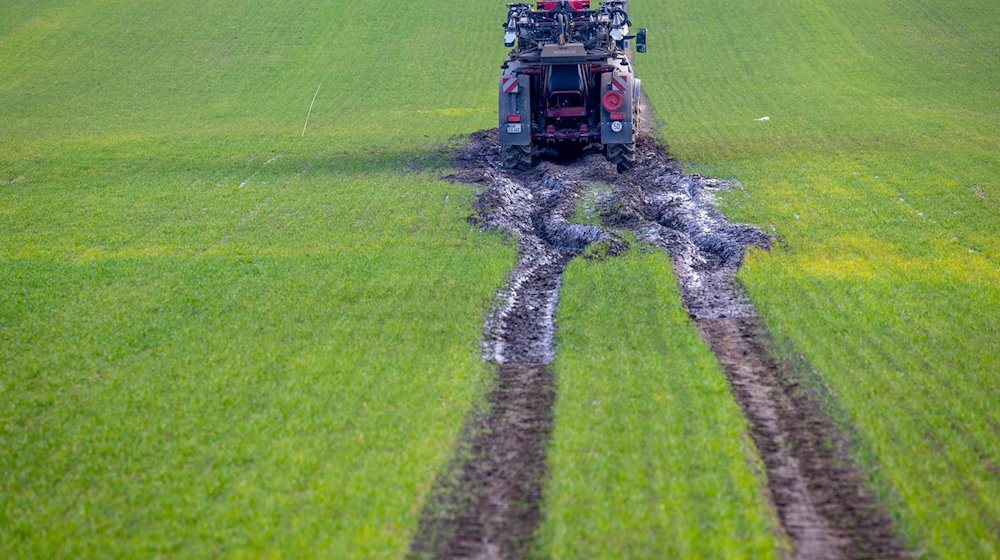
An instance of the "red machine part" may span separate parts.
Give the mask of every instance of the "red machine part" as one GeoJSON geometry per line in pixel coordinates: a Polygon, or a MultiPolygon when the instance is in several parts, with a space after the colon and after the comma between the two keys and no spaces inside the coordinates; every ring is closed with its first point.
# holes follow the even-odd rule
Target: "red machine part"
{"type": "Polygon", "coordinates": [[[602,97],[602,105],[609,113],[620,111],[624,105],[624,97],[618,91],[610,90],[605,93],[602,97]]]}
{"type": "MultiPolygon", "coordinates": [[[[590,9],[590,0],[570,0],[569,3],[570,7],[577,10],[590,9]]],[[[557,7],[559,1],[547,1],[539,0],[536,5],[536,9],[548,11],[557,7]]]]}

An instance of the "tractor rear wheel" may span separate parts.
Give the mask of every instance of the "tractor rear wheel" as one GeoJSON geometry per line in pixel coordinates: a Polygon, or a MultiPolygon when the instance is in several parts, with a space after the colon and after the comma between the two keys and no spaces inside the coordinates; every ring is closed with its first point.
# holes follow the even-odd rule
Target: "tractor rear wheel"
{"type": "Polygon", "coordinates": [[[530,168],[532,163],[532,146],[506,145],[502,147],[503,153],[503,168],[508,169],[525,170],[530,168]]]}
{"type": "Polygon", "coordinates": [[[627,144],[610,144],[606,146],[606,157],[609,162],[616,165],[618,172],[621,173],[626,171],[634,166],[636,157],[635,146],[634,142],[627,144]]]}

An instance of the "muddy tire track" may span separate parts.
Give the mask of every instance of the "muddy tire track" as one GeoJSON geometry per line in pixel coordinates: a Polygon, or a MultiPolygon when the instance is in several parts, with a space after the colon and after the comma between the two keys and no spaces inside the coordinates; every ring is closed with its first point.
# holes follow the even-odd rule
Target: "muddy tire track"
{"type": "Polygon", "coordinates": [[[474,413],[465,426],[453,464],[439,477],[422,514],[421,522],[411,547],[410,558],[518,558],[526,555],[540,521],[542,486],[546,471],[545,450],[551,430],[555,394],[553,374],[548,366],[554,358],[555,313],[562,274],[567,264],[593,242],[607,241],[611,254],[622,249],[619,239],[598,227],[568,223],[568,219],[582,184],[550,162],[524,172],[501,171],[496,133],[484,131],[475,135],[457,156],[459,171],[452,179],[481,186],[472,221],[483,227],[504,231],[518,239],[518,260],[484,325],[482,351],[484,359],[496,365],[496,374],[486,410],[474,413]]]}
{"type": "Polygon", "coordinates": [[[443,558],[494,559],[522,557],[531,545],[531,538],[540,521],[542,484],[545,474],[545,446],[552,428],[552,410],[555,396],[552,372],[546,365],[499,365],[497,371],[495,386],[489,398],[489,410],[473,416],[460,439],[458,457],[438,480],[426,507],[410,552],[409,558],[443,558]]]}
{"type": "Polygon", "coordinates": [[[634,230],[640,239],[669,251],[685,305],[701,334],[720,361],[735,396],[749,422],[750,433],[766,468],[770,497],[797,558],[824,560],[855,558],[907,558],[911,556],[893,530],[891,519],[866,485],[862,473],[853,465],[846,436],[825,412],[822,400],[813,387],[802,381],[793,366],[775,358],[770,351],[775,345],[736,276],[747,247],[769,248],[772,240],[767,234],[749,225],[729,223],[714,205],[713,193],[729,187],[729,183],[684,173],[649,139],[643,143],[640,166],[614,183],[618,189],[602,206],[605,220],[634,230]]]}
{"type": "Polygon", "coordinates": [[[749,424],[750,433],[765,466],[770,497],[797,559],[908,558],[910,553],[895,535],[890,518],[866,486],[863,475],[852,463],[846,437],[824,411],[822,399],[810,385],[802,382],[794,368],[771,354],[774,344],[735,275],[748,247],[770,248],[772,237],[749,225],[729,223],[714,205],[713,195],[731,184],[685,173],[646,133],[638,139],[636,167],[621,175],[598,153],[586,153],[571,162],[543,162],[525,173],[500,170],[500,153],[495,131],[474,133],[456,157],[458,172],[450,179],[481,185],[473,220],[485,227],[503,230],[518,238],[518,262],[484,326],[483,358],[498,364],[495,388],[489,398],[489,409],[469,420],[460,445],[459,458],[439,480],[413,544],[413,556],[445,558],[515,558],[523,555],[539,522],[542,479],[545,474],[544,446],[550,434],[555,393],[551,371],[545,366],[554,359],[554,316],[562,272],[568,262],[590,244],[607,239],[615,252],[623,248],[617,238],[601,228],[570,224],[566,218],[583,185],[600,182],[611,187],[611,194],[596,205],[605,224],[634,231],[639,240],[668,251],[679,283],[683,302],[705,341],[717,356],[749,424]]]}

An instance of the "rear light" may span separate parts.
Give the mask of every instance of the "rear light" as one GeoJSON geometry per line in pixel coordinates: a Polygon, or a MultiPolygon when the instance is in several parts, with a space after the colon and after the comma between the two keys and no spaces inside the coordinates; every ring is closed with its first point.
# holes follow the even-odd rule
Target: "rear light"
{"type": "Polygon", "coordinates": [[[555,126],[553,125],[548,125],[546,128],[546,133],[549,134],[554,134],[555,132],[555,126]]]}
{"type": "Polygon", "coordinates": [[[611,112],[610,115],[611,120],[624,120],[625,116],[624,112],[611,112]]]}
{"type": "Polygon", "coordinates": [[[581,124],[579,130],[584,133],[589,131],[589,126],[586,124],[581,124]]]}
{"type": "Polygon", "coordinates": [[[520,123],[521,121],[521,115],[519,114],[509,114],[507,117],[507,122],[514,123],[520,123]]]}
{"type": "Polygon", "coordinates": [[[612,90],[605,93],[602,97],[602,106],[609,112],[615,112],[621,110],[624,105],[624,97],[617,91],[612,90]]]}

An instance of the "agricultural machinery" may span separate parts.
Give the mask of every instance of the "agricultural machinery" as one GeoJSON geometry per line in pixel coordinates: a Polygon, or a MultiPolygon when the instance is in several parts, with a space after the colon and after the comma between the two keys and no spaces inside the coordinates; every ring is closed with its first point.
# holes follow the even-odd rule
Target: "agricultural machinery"
{"type": "Polygon", "coordinates": [[[533,9],[529,3],[511,3],[504,29],[504,45],[513,48],[504,64],[499,86],[499,134],[505,168],[530,168],[534,157],[543,152],[567,153],[601,145],[607,158],[623,173],[635,162],[635,138],[639,116],[640,80],[635,77],[627,52],[630,40],[635,39],[637,53],[646,52],[646,29],[639,29],[635,35],[629,35],[630,22],[625,1],[604,1],[592,10],[590,0],[537,1],[533,9]]]}

